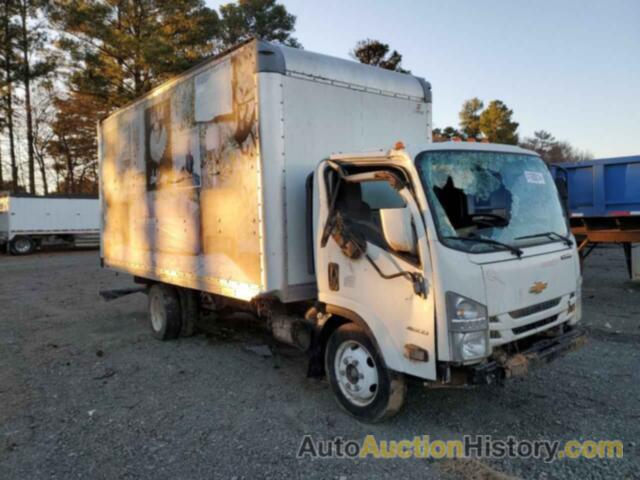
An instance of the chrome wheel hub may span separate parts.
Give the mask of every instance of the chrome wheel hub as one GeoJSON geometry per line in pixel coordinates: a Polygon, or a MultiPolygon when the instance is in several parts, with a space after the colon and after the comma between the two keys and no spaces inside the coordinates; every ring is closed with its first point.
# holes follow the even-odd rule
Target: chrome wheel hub
{"type": "Polygon", "coordinates": [[[371,403],[375,399],[378,389],[378,373],[375,362],[369,351],[361,343],[351,340],[342,343],[337,350],[334,362],[335,371],[339,387],[344,396],[355,405],[361,406],[365,406],[371,403]]]}
{"type": "Polygon", "coordinates": [[[162,305],[162,301],[159,295],[155,295],[151,297],[150,306],[150,314],[152,326],[155,332],[160,332],[163,326],[165,320],[164,317],[164,310],[162,305]]]}

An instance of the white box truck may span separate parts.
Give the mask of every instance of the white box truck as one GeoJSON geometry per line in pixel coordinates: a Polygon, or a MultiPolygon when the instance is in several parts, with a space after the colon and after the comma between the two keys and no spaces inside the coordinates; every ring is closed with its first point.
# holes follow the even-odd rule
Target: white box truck
{"type": "Polygon", "coordinates": [[[535,153],[511,146],[455,142],[431,144],[431,88],[420,78],[305,51],[253,40],[192,69],[104,119],[99,125],[102,219],[101,253],[103,266],[132,274],[147,287],[151,331],[162,340],[190,334],[199,309],[239,308],[252,311],[267,322],[277,340],[296,345],[309,353],[309,375],[327,376],[340,406],[360,420],[376,421],[396,413],[404,401],[407,378],[417,378],[433,386],[490,383],[525,374],[529,368],[581,346],[585,336],[576,326],[581,314],[579,258],[553,181],[543,162],[535,153]]]}
{"type": "Polygon", "coordinates": [[[8,252],[14,255],[26,255],[32,253],[36,248],[49,245],[66,245],[80,247],[98,247],[100,230],[100,208],[97,196],[74,195],[74,196],[57,195],[37,196],[28,194],[0,192],[0,247],[6,247],[8,252]]]}

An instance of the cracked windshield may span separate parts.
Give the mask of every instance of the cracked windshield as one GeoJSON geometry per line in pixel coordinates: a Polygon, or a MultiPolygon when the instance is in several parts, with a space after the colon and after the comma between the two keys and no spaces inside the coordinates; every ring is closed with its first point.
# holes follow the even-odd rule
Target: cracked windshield
{"type": "Polygon", "coordinates": [[[417,156],[416,163],[433,213],[440,238],[447,246],[475,253],[481,253],[525,246],[562,240],[561,236],[568,235],[566,222],[554,182],[545,164],[536,156],[510,153],[465,151],[426,151],[417,156]]]}

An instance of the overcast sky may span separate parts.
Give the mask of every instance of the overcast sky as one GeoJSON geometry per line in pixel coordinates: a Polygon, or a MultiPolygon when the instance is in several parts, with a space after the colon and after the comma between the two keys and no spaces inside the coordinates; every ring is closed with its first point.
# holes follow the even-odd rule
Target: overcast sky
{"type": "MultiPolygon", "coordinates": [[[[514,112],[514,119],[520,123],[520,137],[531,135],[535,130],[544,129],[580,148],[589,150],[596,158],[623,155],[640,154],[640,0],[538,0],[529,2],[501,0],[470,1],[346,0],[280,0],[297,18],[295,35],[306,49],[345,58],[359,39],[374,38],[388,43],[402,54],[404,67],[431,82],[434,96],[433,118],[435,127],[458,126],[458,113],[464,100],[476,96],[487,102],[493,99],[502,99],[514,112]]],[[[215,7],[224,2],[209,0],[208,4],[215,7]]]]}

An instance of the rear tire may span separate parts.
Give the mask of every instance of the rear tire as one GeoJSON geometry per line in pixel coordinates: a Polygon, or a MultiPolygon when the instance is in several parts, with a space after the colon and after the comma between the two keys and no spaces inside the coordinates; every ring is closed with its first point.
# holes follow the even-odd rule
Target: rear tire
{"type": "Polygon", "coordinates": [[[199,317],[200,310],[199,305],[199,296],[197,291],[185,288],[179,288],[179,295],[181,311],[181,325],[180,336],[188,337],[194,334],[197,321],[199,317]]]}
{"type": "Polygon", "coordinates": [[[340,325],[332,334],[325,349],[325,367],[331,387],[338,403],[345,411],[359,420],[368,423],[380,422],[398,413],[404,403],[407,389],[404,375],[387,369],[373,341],[363,328],[353,323],[340,325]]]}
{"type": "Polygon", "coordinates": [[[152,334],[159,340],[168,340],[177,338],[180,333],[182,321],[180,303],[178,293],[175,288],[169,285],[157,283],[151,286],[148,293],[148,303],[149,317],[152,334]]]}
{"type": "Polygon", "coordinates": [[[10,243],[10,252],[14,255],[27,255],[32,253],[35,249],[35,244],[34,240],[29,237],[23,236],[17,236],[12,239],[10,243]]]}

